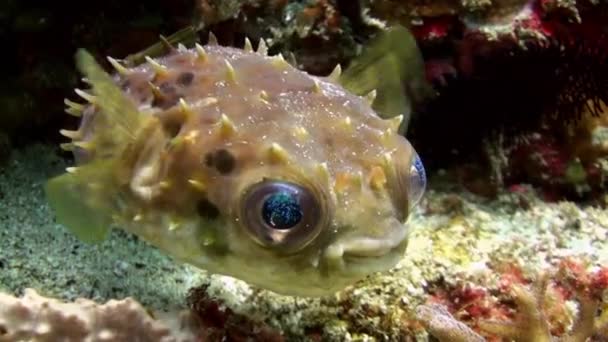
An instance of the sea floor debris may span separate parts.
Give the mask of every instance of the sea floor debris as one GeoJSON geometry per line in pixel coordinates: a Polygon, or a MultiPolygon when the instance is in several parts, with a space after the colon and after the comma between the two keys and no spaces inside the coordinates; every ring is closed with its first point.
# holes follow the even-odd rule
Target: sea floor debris
{"type": "MultiPolygon", "coordinates": [[[[82,296],[100,303],[113,299],[134,298],[149,310],[169,312],[186,309],[188,290],[195,287],[204,289],[203,315],[220,315],[212,319],[226,319],[224,314],[263,323],[287,340],[370,341],[425,341],[430,338],[416,315],[416,309],[442,290],[446,291],[466,285],[470,288],[481,288],[493,297],[506,272],[498,272],[505,263],[520,265],[523,275],[558,266],[566,259],[584,259],[588,268],[596,270],[608,264],[608,213],[604,208],[567,202],[547,203],[539,199],[533,189],[523,186],[521,191],[500,193],[494,201],[476,196],[436,179],[431,179],[429,192],[411,219],[412,231],[410,246],[402,262],[391,271],[373,276],[332,296],[312,299],[282,296],[251,287],[233,278],[215,275],[176,263],[153,248],[124,233],[115,232],[110,240],[96,247],[79,243],[63,227],[56,225],[42,195],[42,184],[52,173],[59,172],[65,163],[53,148],[37,145],[15,151],[0,172],[0,290],[20,297],[26,288],[34,288],[38,293],[68,301],[82,296]]],[[[577,308],[569,306],[570,313],[550,318],[572,317],[577,308]]],[[[461,312],[454,312],[455,317],[469,323],[461,312]]],[[[254,330],[258,325],[247,323],[254,330]]]]}

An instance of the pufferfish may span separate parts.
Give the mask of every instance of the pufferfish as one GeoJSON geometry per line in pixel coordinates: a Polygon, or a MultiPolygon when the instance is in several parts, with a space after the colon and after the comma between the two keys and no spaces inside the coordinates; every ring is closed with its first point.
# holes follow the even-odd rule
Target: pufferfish
{"type": "Polygon", "coordinates": [[[403,27],[388,30],[343,75],[338,67],[327,77],[317,77],[295,68],[279,55],[269,57],[263,39],[255,52],[247,39],[243,49],[219,45],[212,35],[207,45],[188,48],[181,45],[162,57],[152,58],[133,68],[109,57],[117,72],[108,75],[84,49],[77,52],[76,62],[91,90],[75,92],[87,101],[86,105],[66,100],[69,113],[81,117],[79,129],[60,131],[72,141],[61,146],[73,152],[77,165],[46,183],[46,195],[58,221],[86,242],[101,242],[113,226],[127,230],[178,260],[214,273],[235,277],[262,288],[286,295],[321,296],[338,291],[370,274],[392,268],[404,255],[408,234],[407,217],[424,192],[426,181],[421,159],[399,130],[403,115],[383,119],[372,106],[375,91],[365,95],[360,92],[377,85],[379,106],[385,108],[384,116],[393,116],[390,111],[406,111],[409,105],[403,85],[422,84],[422,62],[413,37],[403,27]],[[380,76],[377,66],[396,66],[380,76]]]}

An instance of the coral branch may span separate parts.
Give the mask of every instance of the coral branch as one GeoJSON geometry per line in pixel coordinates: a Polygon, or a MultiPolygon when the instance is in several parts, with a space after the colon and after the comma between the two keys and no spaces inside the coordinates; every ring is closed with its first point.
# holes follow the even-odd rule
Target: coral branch
{"type": "Polygon", "coordinates": [[[453,317],[445,307],[439,304],[430,304],[428,305],[423,305],[417,308],[417,316],[422,322],[431,334],[441,341],[460,342],[484,342],[485,340],[466,325],[460,322],[453,317]]]}
{"type": "MultiPolygon", "coordinates": [[[[517,314],[512,318],[506,318],[473,316],[469,327],[453,316],[448,310],[455,311],[458,306],[452,308],[449,302],[447,307],[439,304],[429,304],[420,306],[417,310],[418,317],[430,333],[441,341],[485,341],[478,333],[478,331],[492,340],[496,339],[526,342],[530,341],[545,342],[584,342],[591,338],[606,338],[608,331],[608,312],[602,300],[608,287],[606,281],[607,267],[602,267],[598,272],[589,273],[583,263],[568,257],[561,261],[557,269],[537,276],[536,281],[529,285],[522,282],[508,282],[509,303],[514,303],[514,310],[517,314]],[[573,322],[570,315],[565,314],[566,300],[578,302],[578,309],[573,322]]],[[[477,301],[487,302],[488,297],[482,296],[477,301]]]]}
{"type": "Polygon", "coordinates": [[[194,340],[197,329],[196,322],[189,313],[174,315],[172,320],[162,320],[151,316],[143,306],[131,298],[127,298],[123,300],[111,300],[104,304],[100,304],[81,298],[72,303],[65,303],[58,300],[44,297],[40,295],[33,289],[26,289],[24,294],[20,299],[6,294],[0,294],[0,342],[28,340],[43,341],[125,341],[136,340],[172,342],[194,340]]]}
{"type": "Polygon", "coordinates": [[[515,302],[520,313],[520,317],[514,322],[481,321],[478,323],[480,328],[485,331],[506,338],[513,339],[517,341],[551,341],[551,336],[547,320],[544,313],[541,309],[546,287],[538,287],[536,293],[534,293],[523,286],[518,284],[514,284],[512,290],[515,302]]]}

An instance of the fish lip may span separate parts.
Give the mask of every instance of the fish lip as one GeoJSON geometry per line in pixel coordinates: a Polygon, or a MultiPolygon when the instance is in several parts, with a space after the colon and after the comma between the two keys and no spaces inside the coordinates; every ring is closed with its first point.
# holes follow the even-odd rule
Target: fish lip
{"type": "Polygon", "coordinates": [[[378,256],[362,256],[351,254],[343,256],[341,267],[329,270],[329,278],[334,277],[336,273],[340,274],[346,278],[353,279],[353,283],[374,274],[386,272],[394,268],[405,257],[405,247],[406,243],[403,243],[398,246],[388,249],[385,254],[378,256]]]}
{"type": "Polygon", "coordinates": [[[405,249],[403,245],[407,245],[407,236],[406,236],[393,246],[389,246],[372,250],[359,252],[353,251],[345,251],[343,257],[345,259],[368,259],[381,258],[394,252],[401,249],[405,249]]]}
{"type": "Polygon", "coordinates": [[[409,241],[409,229],[403,224],[403,232],[400,237],[395,239],[394,243],[385,245],[385,246],[368,250],[345,249],[341,242],[335,242],[329,245],[325,249],[324,261],[322,267],[326,269],[326,276],[331,277],[333,273],[340,273],[346,276],[365,276],[373,273],[386,271],[393,267],[405,256],[405,252],[409,241]]]}
{"type": "MultiPolygon", "coordinates": [[[[386,234],[380,238],[376,237],[361,237],[343,242],[343,256],[368,257],[380,257],[389,253],[395,249],[398,248],[407,241],[409,233],[408,225],[395,218],[390,218],[382,224],[385,228],[386,234]]],[[[338,239],[337,243],[341,243],[338,239]]]]}

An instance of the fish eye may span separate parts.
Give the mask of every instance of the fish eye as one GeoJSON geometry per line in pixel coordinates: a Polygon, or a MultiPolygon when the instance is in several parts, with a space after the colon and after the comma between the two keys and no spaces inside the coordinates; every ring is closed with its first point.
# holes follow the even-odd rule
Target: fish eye
{"type": "Polygon", "coordinates": [[[414,153],[412,161],[409,172],[408,189],[408,197],[410,208],[414,207],[420,200],[425,191],[427,181],[426,176],[425,170],[421,159],[415,151],[414,153]]]}
{"type": "Polygon", "coordinates": [[[297,251],[307,245],[318,235],[320,227],[321,208],[317,199],[312,192],[306,188],[295,183],[278,180],[264,180],[249,187],[246,191],[240,207],[242,223],[251,237],[263,246],[274,248],[287,252],[297,251]]]}

